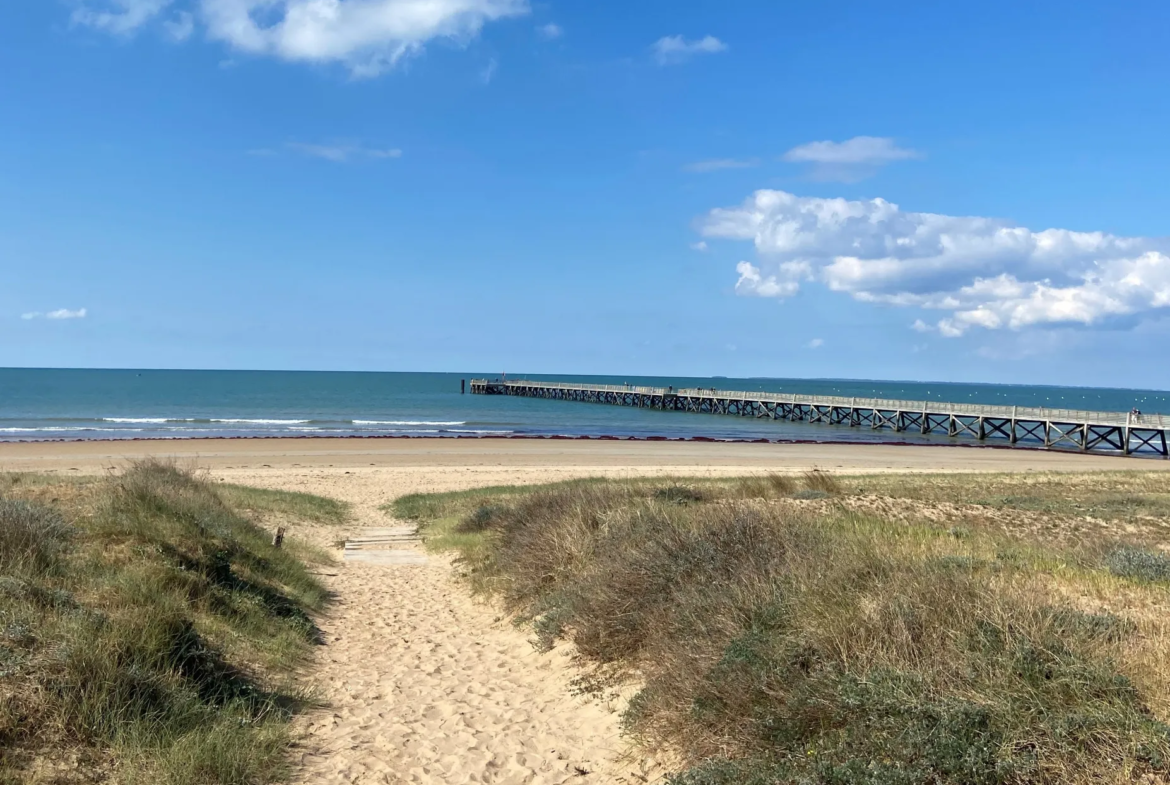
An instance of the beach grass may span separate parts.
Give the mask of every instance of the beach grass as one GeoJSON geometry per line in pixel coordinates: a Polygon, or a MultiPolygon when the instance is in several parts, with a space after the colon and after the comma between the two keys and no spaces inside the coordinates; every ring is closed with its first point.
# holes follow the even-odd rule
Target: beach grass
{"type": "Polygon", "coordinates": [[[472,590],[497,599],[544,650],[568,641],[587,667],[578,685],[585,692],[637,689],[622,718],[627,734],[653,750],[668,750],[680,760],[674,785],[753,783],[1157,783],[1170,781],[1170,567],[1165,479],[1146,473],[1063,475],[838,475],[810,472],[721,480],[579,481],[537,488],[510,487],[401,499],[393,511],[419,521],[431,547],[456,549],[472,590]]]}
{"type": "Polygon", "coordinates": [[[300,492],[259,488],[234,484],[221,483],[216,485],[218,492],[227,503],[238,510],[256,516],[285,516],[308,522],[332,525],[344,524],[351,520],[351,509],[348,503],[331,498],[300,492]]]}
{"type": "Polygon", "coordinates": [[[327,561],[327,555],[305,547],[272,548],[270,532],[256,525],[234,502],[308,521],[333,520],[340,512],[325,500],[281,497],[215,485],[197,473],[162,462],[146,460],[110,477],[60,480],[9,474],[0,479],[0,782],[100,782],[251,785],[280,781],[287,772],[288,724],[293,713],[311,699],[292,676],[320,636],[311,615],[328,604],[327,591],[310,572],[309,563],[327,561]]]}

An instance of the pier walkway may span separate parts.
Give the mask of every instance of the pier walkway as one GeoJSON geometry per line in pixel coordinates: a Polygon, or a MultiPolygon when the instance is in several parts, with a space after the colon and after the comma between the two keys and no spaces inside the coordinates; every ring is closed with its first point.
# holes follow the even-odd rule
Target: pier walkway
{"type": "Polygon", "coordinates": [[[1017,445],[1090,452],[1169,457],[1168,447],[1169,415],[1141,414],[990,405],[730,391],[712,389],[579,384],[541,381],[472,379],[472,394],[517,396],[627,406],[662,410],[724,415],[891,430],[895,432],[935,433],[1017,445]]]}

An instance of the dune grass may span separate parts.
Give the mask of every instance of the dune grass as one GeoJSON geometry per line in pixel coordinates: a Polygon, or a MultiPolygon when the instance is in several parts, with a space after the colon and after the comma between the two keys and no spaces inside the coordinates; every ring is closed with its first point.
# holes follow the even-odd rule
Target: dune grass
{"type": "Polygon", "coordinates": [[[323,524],[338,525],[348,522],[352,517],[349,503],[330,498],[299,492],[258,488],[233,484],[216,484],[217,491],[225,502],[241,512],[264,516],[269,515],[288,516],[304,521],[323,524]]]}
{"type": "Polygon", "coordinates": [[[0,501],[0,783],[36,782],[215,783],[246,785],[279,781],[284,776],[289,717],[308,698],[290,676],[319,635],[310,615],[328,602],[325,589],[309,572],[305,561],[327,558],[306,548],[273,549],[270,534],[253,523],[228,500],[249,498],[314,519],[336,514],[326,500],[283,499],[218,487],[192,472],[149,460],[110,478],[60,483],[6,476],[0,501]]]}
{"type": "MultiPolygon", "coordinates": [[[[1112,534],[1069,545],[977,525],[960,527],[891,520],[848,503],[876,485],[882,495],[942,501],[931,477],[840,478],[818,472],[727,481],[589,481],[535,489],[502,488],[400,500],[399,513],[413,513],[430,542],[460,550],[473,589],[497,598],[519,622],[530,624],[538,648],[569,640],[588,667],[579,687],[603,692],[626,683],[640,686],[623,717],[626,732],[651,748],[670,748],[684,761],[674,785],[729,785],[741,783],[1073,783],[1170,782],[1170,557],[1156,545],[1125,541],[1123,524],[1112,534]]],[[[1111,508],[1120,519],[1154,509],[1165,486],[1153,478],[1104,476],[1095,492],[1092,479],[950,477],[949,485],[969,488],[970,498],[1012,498],[1022,486],[1064,512],[1077,503],[1098,510],[1097,495],[1134,494],[1140,503],[1111,508]]]]}

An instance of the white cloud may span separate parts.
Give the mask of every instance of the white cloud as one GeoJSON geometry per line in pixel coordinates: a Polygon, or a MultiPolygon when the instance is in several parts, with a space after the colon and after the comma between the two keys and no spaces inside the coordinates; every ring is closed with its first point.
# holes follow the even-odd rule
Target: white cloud
{"type": "Polygon", "coordinates": [[[817,349],[822,347],[825,343],[822,338],[814,338],[807,343],[807,348],[812,349],[817,349]]]}
{"type": "Polygon", "coordinates": [[[918,157],[915,151],[897,147],[892,139],[880,137],[858,136],[843,142],[822,141],[812,142],[792,148],[783,157],[785,161],[828,164],[881,164],[918,157]]]}
{"type": "Polygon", "coordinates": [[[730,169],[751,168],[759,165],[759,159],[715,159],[696,162],[687,165],[683,167],[684,171],[695,173],[706,173],[730,169]]]}
{"type": "Polygon", "coordinates": [[[31,312],[22,314],[21,318],[25,320],[31,320],[41,318],[56,320],[79,319],[87,317],[87,308],[81,308],[77,310],[61,309],[48,312],[49,313],[31,312]]]}
{"type": "Polygon", "coordinates": [[[688,41],[681,35],[663,37],[654,43],[652,47],[656,61],[661,65],[671,65],[681,63],[698,54],[710,54],[722,52],[728,48],[726,44],[714,37],[709,35],[702,38],[688,41]]]}
{"type": "Polygon", "coordinates": [[[706,252],[708,249],[708,244],[704,241],[698,241],[690,245],[690,249],[700,252],[706,252]]]}
{"type": "Polygon", "coordinates": [[[165,21],[163,25],[166,30],[168,35],[176,42],[181,42],[186,40],[193,34],[195,27],[194,17],[192,13],[184,11],[180,11],[173,19],[165,21]]]}
{"type": "Polygon", "coordinates": [[[820,180],[855,181],[875,172],[879,167],[897,161],[920,158],[921,154],[913,150],[898,147],[892,138],[864,136],[857,136],[843,142],[815,141],[792,148],[781,157],[783,161],[810,164],[813,177],[820,180]]]}
{"type": "MultiPolygon", "coordinates": [[[[345,163],[355,159],[389,159],[402,157],[402,150],[393,148],[388,149],[370,148],[351,143],[331,144],[288,143],[288,148],[301,154],[326,160],[337,163],[345,163]]],[[[251,150],[248,154],[261,156],[275,154],[271,150],[251,150]]]]}
{"type": "Polygon", "coordinates": [[[498,63],[495,58],[491,58],[485,67],[480,70],[479,77],[480,81],[486,85],[491,83],[498,68],[498,63]]]}
{"type": "Polygon", "coordinates": [[[861,301],[946,312],[932,327],[920,319],[912,327],[918,331],[935,330],[945,337],[957,337],[972,329],[1017,330],[1036,325],[1067,323],[1091,325],[1113,317],[1130,316],[1170,306],[1170,240],[1055,229],[1034,232],[1001,219],[907,212],[882,199],[861,201],[800,197],[782,191],[760,190],[739,206],[713,210],[700,222],[703,236],[752,241],[760,256],[759,265],[741,261],[736,289],[739,294],[772,297],[792,297],[804,281],[816,281],[861,301]]]}
{"type": "Polygon", "coordinates": [[[548,23],[537,28],[538,35],[547,40],[553,40],[559,38],[563,35],[563,29],[558,25],[554,23],[548,23]]]}
{"type": "Polygon", "coordinates": [[[98,11],[90,5],[84,5],[74,10],[71,18],[73,23],[98,29],[116,35],[129,35],[152,20],[171,4],[172,0],[109,0],[97,3],[98,11]]]}
{"type": "Polygon", "coordinates": [[[194,33],[196,18],[206,26],[207,36],[243,53],[300,62],[345,64],[355,77],[371,77],[383,73],[436,38],[463,44],[477,36],[486,23],[529,13],[528,0],[95,0],[73,11],[72,22],[119,35],[130,35],[173,6],[182,6],[164,26],[171,37],[182,41],[194,33]]]}
{"type": "Polygon", "coordinates": [[[386,71],[407,56],[421,51],[428,41],[442,37],[462,44],[478,35],[485,23],[529,13],[526,0],[199,0],[210,38],[223,41],[238,51],[259,55],[267,55],[290,61],[346,64],[355,77],[371,77],[386,71]]]}
{"type": "Polygon", "coordinates": [[[760,269],[745,261],[741,261],[736,268],[740,276],[736,286],[736,293],[743,295],[749,295],[784,298],[794,295],[799,291],[799,282],[794,280],[779,279],[774,275],[763,279],[760,269]]]}

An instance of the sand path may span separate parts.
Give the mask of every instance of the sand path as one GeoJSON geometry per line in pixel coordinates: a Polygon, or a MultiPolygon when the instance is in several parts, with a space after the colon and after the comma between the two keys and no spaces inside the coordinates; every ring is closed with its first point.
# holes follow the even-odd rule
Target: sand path
{"type": "MultiPolygon", "coordinates": [[[[617,707],[573,697],[571,680],[577,674],[565,650],[538,655],[524,634],[505,622],[493,608],[470,598],[447,557],[429,555],[425,564],[387,564],[341,561],[323,577],[338,597],[328,617],[320,622],[326,639],[311,677],[326,708],[309,714],[302,722],[303,739],[296,749],[297,783],[646,783],[660,774],[653,760],[631,756],[619,735],[617,707]]],[[[354,503],[356,519],[348,536],[396,523],[376,508],[379,504],[413,488],[409,478],[374,470],[346,475],[339,471],[267,472],[257,475],[217,472],[226,479],[271,487],[327,493],[354,503]]],[[[513,470],[508,477],[453,478],[444,484],[462,486],[502,480],[544,480],[547,471],[519,477],[513,470]]],[[[303,529],[289,534],[321,542],[336,542],[337,529],[303,529]]],[[[395,549],[418,548],[398,541],[395,549]]]]}

